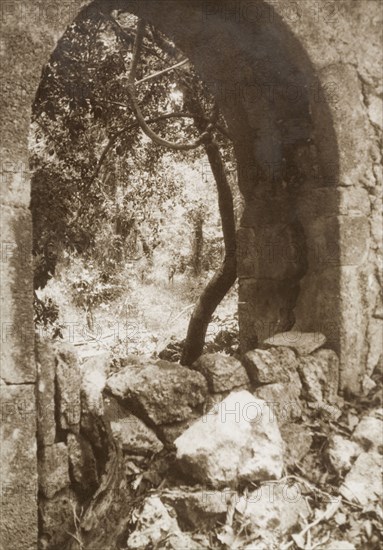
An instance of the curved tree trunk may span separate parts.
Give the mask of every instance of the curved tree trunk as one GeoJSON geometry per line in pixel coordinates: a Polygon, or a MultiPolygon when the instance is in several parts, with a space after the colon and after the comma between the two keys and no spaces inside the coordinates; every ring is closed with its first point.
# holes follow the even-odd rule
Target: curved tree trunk
{"type": "Polygon", "coordinates": [[[236,235],[234,209],[232,193],[226,174],[224,163],[221,156],[218,144],[213,140],[204,146],[216,183],[218,194],[218,201],[224,239],[225,253],[223,264],[210,281],[200,296],[190,319],[187,335],[181,359],[181,365],[191,365],[202,353],[208,325],[215,310],[235,282],[237,277],[236,248],[236,235]]]}
{"type": "Polygon", "coordinates": [[[204,214],[201,207],[197,207],[193,217],[193,248],[192,263],[193,275],[196,277],[200,276],[202,271],[202,262],[204,242],[204,234],[203,230],[204,222],[204,214]]]}

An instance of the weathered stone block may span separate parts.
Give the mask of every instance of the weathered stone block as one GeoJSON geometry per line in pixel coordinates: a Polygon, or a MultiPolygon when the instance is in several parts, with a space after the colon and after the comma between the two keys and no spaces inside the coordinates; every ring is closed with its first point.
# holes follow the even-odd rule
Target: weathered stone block
{"type": "Polygon", "coordinates": [[[297,386],[299,391],[301,387],[299,377],[297,373],[298,362],[295,354],[293,350],[287,347],[280,346],[272,348],[268,350],[255,349],[248,352],[244,355],[242,360],[250,379],[257,387],[265,384],[282,383],[293,383],[297,386]]]}
{"type": "Polygon", "coordinates": [[[0,309],[2,325],[2,343],[0,353],[0,376],[7,384],[17,384],[30,383],[36,381],[36,372],[34,358],[34,341],[35,337],[33,321],[33,296],[31,250],[31,223],[30,212],[26,211],[21,208],[13,209],[11,207],[2,205],[0,214],[1,232],[2,236],[0,269],[1,289],[1,296],[0,309]]]}
{"type": "Polygon", "coordinates": [[[36,411],[34,389],[33,385],[4,386],[0,386],[1,420],[0,463],[0,484],[2,494],[0,516],[0,538],[4,548],[28,550],[37,545],[37,468],[36,427],[36,411]]]}
{"type": "Polygon", "coordinates": [[[37,339],[35,352],[36,356],[37,372],[37,437],[39,445],[51,445],[55,442],[56,432],[55,409],[55,352],[51,341],[37,339]]]}
{"type": "Polygon", "coordinates": [[[68,454],[68,450],[65,444],[61,442],[41,449],[38,463],[39,471],[39,485],[41,490],[46,497],[49,498],[53,497],[56,493],[70,484],[68,454]]]}
{"type": "Polygon", "coordinates": [[[270,410],[277,420],[280,427],[285,424],[301,418],[302,414],[302,405],[300,404],[299,397],[301,389],[301,385],[298,374],[296,375],[297,383],[292,382],[288,383],[279,383],[267,384],[258,388],[254,391],[254,395],[265,402],[270,408],[270,410]]]}
{"type": "Polygon", "coordinates": [[[238,387],[245,386],[250,383],[246,371],[240,362],[236,358],[219,353],[203,354],[191,367],[204,375],[208,383],[209,390],[214,393],[228,391],[238,387]]]}
{"type": "Polygon", "coordinates": [[[237,486],[244,481],[259,481],[267,479],[277,479],[281,477],[283,466],[282,440],[277,423],[266,403],[246,391],[232,393],[218,405],[196,422],[174,442],[177,449],[177,462],[183,472],[202,483],[206,483],[213,487],[237,486]]]}
{"type": "Polygon", "coordinates": [[[76,352],[72,346],[60,344],[57,348],[56,355],[56,380],[57,396],[59,419],[61,429],[68,430],[78,434],[81,414],[81,402],[80,398],[81,382],[81,373],[76,352]]]}
{"type": "Polygon", "coordinates": [[[91,444],[82,436],[75,434],[69,433],[67,439],[68,453],[70,476],[76,487],[80,488],[81,492],[81,497],[91,494],[95,491],[99,484],[96,461],[91,444]]]}
{"type": "Polygon", "coordinates": [[[296,229],[293,225],[285,224],[279,222],[274,225],[260,226],[258,225],[253,228],[241,228],[238,232],[238,276],[242,278],[255,277],[259,279],[265,279],[270,278],[274,280],[283,280],[292,278],[302,271],[302,267],[306,260],[306,252],[305,245],[296,229]]]}
{"type": "Polygon", "coordinates": [[[336,402],[339,389],[339,360],[335,352],[331,350],[324,349],[318,350],[309,356],[303,356],[299,358],[299,363],[298,368],[301,378],[305,395],[310,401],[316,401],[318,405],[324,401],[332,403],[336,402]]]}
{"type": "Polygon", "coordinates": [[[201,407],[207,396],[207,383],[202,374],[174,363],[159,360],[155,363],[140,366],[134,365],[126,367],[116,374],[112,375],[107,382],[107,389],[114,395],[123,399],[133,407],[138,407],[141,413],[145,415],[157,425],[167,424],[184,420],[191,416],[196,408],[201,407]]]}
{"type": "Polygon", "coordinates": [[[135,416],[131,414],[125,417],[111,423],[111,426],[114,437],[118,438],[121,443],[123,450],[128,453],[139,454],[154,454],[159,452],[163,449],[163,445],[154,432],[135,416]]]}

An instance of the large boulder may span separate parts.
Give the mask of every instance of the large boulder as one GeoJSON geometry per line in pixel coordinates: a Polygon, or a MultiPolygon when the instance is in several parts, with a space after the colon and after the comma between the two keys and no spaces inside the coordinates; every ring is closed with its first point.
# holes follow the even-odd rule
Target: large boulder
{"type": "Polygon", "coordinates": [[[219,353],[203,354],[192,366],[192,368],[202,373],[207,380],[209,389],[213,393],[217,393],[226,391],[230,391],[235,388],[248,385],[249,381],[246,371],[240,362],[236,358],[219,353]]]}
{"type": "Polygon", "coordinates": [[[133,412],[137,412],[141,418],[148,419],[156,425],[167,424],[183,421],[193,414],[196,409],[202,407],[207,394],[207,382],[202,374],[174,363],[160,360],[146,365],[131,365],[124,368],[119,372],[111,376],[107,381],[107,390],[117,397],[125,401],[129,405],[133,412]]]}
{"type": "Polygon", "coordinates": [[[205,483],[213,487],[236,486],[244,481],[256,481],[280,478],[283,470],[283,444],[277,423],[270,409],[265,402],[256,398],[246,390],[238,392],[233,392],[225,399],[196,422],[174,442],[177,450],[177,461],[179,466],[184,473],[200,482],[205,483]]]}

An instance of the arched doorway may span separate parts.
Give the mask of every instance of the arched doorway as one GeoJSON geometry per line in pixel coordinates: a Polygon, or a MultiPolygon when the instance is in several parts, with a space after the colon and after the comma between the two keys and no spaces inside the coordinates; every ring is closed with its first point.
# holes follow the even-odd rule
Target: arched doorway
{"type": "MultiPolygon", "coordinates": [[[[353,136],[355,125],[364,125],[367,114],[361,98],[357,70],[341,60],[352,58],[353,47],[329,50],[323,59],[323,45],[330,39],[341,42],[336,27],[329,25],[329,12],[318,24],[318,13],[304,6],[300,18],[294,17],[279,5],[266,1],[239,3],[234,12],[220,2],[153,1],[127,2],[97,3],[100,9],[122,8],[147,19],[172,38],[193,62],[219,101],[235,141],[240,187],[247,203],[239,238],[241,274],[240,311],[243,349],[252,347],[270,333],[291,328],[295,323],[300,329],[323,331],[340,355],[343,372],[343,384],[357,391],[367,352],[364,338],[376,308],[377,291],[374,286],[366,295],[360,283],[371,275],[363,266],[368,253],[366,241],[370,231],[367,216],[370,208],[362,184],[351,194],[348,186],[360,177],[365,156],[360,137],[372,138],[368,132],[353,136]]],[[[10,510],[2,519],[8,545],[27,549],[36,533],[36,505],[33,491],[19,492],[16,478],[36,479],[33,405],[27,421],[15,424],[20,417],[20,404],[34,402],[35,367],[33,358],[32,301],[32,274],[29,254],[30,248],[29,184],[27,142],[30,106],[36,89],[40,70],[54,44],[80,7],[52,2],[45,8],[36,8],[31,1],[23,4],[6,3],[3,12],[4,44],[5,119],[3,137],[3,224],[5,228],[5,256],[2,292],[3,336],[2,368],[3,400],[14,408],[5,415],[10,421],[3,430],[3,460],[8,463],[16,454],[21,457],[15,470],[11,471],[10,510]],[[22,526],[18,525],[18,516],[27,518],[22,526]],[[21,432],[13,442],[15,425],[21,432]]],[[[352,30],[345,24],[342,34],[352,43],[352,30]]]]}

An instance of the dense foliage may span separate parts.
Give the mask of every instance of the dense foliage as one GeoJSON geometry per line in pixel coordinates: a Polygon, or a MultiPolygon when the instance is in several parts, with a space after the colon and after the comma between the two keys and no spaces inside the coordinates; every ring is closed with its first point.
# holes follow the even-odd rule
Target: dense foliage
{"type": "MultiPolygon", "coordinates": [[[[155,144],[140,130],[129,96],[129,79],[137,22],[134,16],[116,12],[109,16],[92,7],[84,10],[63,36],[44,71],[33,108],[31,159],[33,173],[31,206],[34,225],[35,289],[43,288],[55,272],[58,261],[71,266],[68,280],[74,303],[88,312],[102,303],[116,298],[129,289],[129,280],[123,279],[126,262],[136,262],[142,273],[152,270],[155,251],[159,250],[168,263],[169,281],[176,272],[183,273],[191,266],[190,275],[197,277],[215,270],[222,259],[223,248],[217,207],[214,216],[205,192],[212,189],[206,180],[211,172],[202,146],[189,151],[169,151],[155,144]],[[185,165],[192,166],[192,179],[199,172],[199,187],[194,193],[186,178],[185,165]],[[169,223],[169,215],[182,227],[174,230],[169,223]]],[[[143,108],[145,119],[154,131],[172,141],[195,141],[201,134],[184,102],[187,93],[197,99],[207,121],[215,121],[214,135],[233,181],[235,168],[232,151],[225,127],[211,97],[190,64],[168,39],[152,27],[146,26],[136,75],[138,101],[143,108]]]]}

